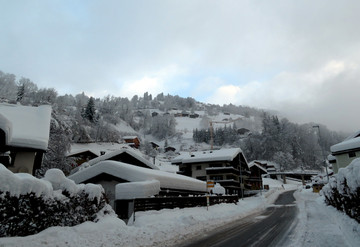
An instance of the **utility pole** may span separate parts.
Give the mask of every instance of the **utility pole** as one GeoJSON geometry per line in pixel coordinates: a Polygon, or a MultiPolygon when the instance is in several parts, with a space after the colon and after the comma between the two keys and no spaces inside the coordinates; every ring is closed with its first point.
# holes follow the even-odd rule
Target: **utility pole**
{"type": "Polygon", "coordinates": [[[328,183],[329,181],[329,177],[326,161],[326,159],[323,148],[322,148],[321,144],[320,140],[321,142],[320,130],[320,126],[318,125],[314,125],[313,128],[317,128],[318,130],[318,136],[319,134],[318,140],[319,146],[320,146],[323,158],[324,165],[326,170],[327,178],[328,183]]]}
{"type": "Polygon", "coordinates": [[[241,164],[240,153],[238,154],[239,156],[239,173],[240,177],[239,181],[240,179],[240,185],[241,195],[242,201],[244,197],[243,192],[243,184],[242,173],[241,164]]]}

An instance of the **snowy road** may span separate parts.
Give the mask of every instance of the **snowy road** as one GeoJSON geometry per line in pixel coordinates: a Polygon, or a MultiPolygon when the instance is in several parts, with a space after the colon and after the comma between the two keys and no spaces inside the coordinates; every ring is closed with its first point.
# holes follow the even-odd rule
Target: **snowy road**
{"type": "Polygon", "coordinates": [[[253,215],[245,218],[235,223],[229,225],[222,229],[222,230],[211,233],[207,235],[209,236],[184,246],[191,247],[212,246],[216,247],[261,246],[279,246],[286,245],[287,235],[295,225],[295,221],[297,213],[297,209],[293,195],[294,191],[289,191],[280,195],[275,204],[269,207],[262,213],[253,215]]]}

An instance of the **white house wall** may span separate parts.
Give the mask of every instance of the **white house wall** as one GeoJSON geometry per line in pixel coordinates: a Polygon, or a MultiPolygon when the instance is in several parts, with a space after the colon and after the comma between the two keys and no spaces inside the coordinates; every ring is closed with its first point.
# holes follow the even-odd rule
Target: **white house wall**
{"type": "Polygon", "coordinates": [[[8,167],[9,169],[10,170],[15,173],[27,173],[32,174],[35,157],[36,152],[30,152],[22,151],[16,153],[15,162],[14,160],[13,166],[8,167]]]}
{"type": "Polygon", "coordinates": [[[335,173],[338,173],[338,170],[347,166],[355,159],[360,157],[360,151],[356,151],[358,152],[355,152],[356,156],[350,158],[348,153],[346,153],[334,156],[336,157],[336,165],[332,165],[334,166],[333,169],[335,173]]]}

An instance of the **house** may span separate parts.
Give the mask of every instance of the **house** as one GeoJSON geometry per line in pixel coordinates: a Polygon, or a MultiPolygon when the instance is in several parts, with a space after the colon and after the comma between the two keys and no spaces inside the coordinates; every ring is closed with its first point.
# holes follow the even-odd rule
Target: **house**
{"type": "Polygon", "coordinates": [[[136,136],[125,136],[124,135],[123,140],[131,146],[135,148],[139,148],[140,144],[140,141],[138,137],[136,136]]]}
{"type": "Polygon", "coordinates": [[[247,183],[251,185],[251,190],[259,190],[263,188],[263,186],[262,175],[267,174],[267,170],[262,165],[255,161],[254,161],[249,164],[250,171],[251,173],[248,179],[247,178],[247,183]]]}
{"type": "Polygon", "coordinates": [[[35,170],[40,168],[42,162],[43,154],[47,151],[49,138],[51,113],[52,110],[50,105],[44,105],[37,107],[0,103],[0,162],[4,164],[8,169],[15,173],[21,172],[24,173],[34,174],[35,170]]]}
{"type": "Polygon", "coordinates": [[[199,114],[195,113],[193,113],[188,116],[191,118],[198,118],[199,116],[199,114]]]}
{"type": "Polygon", "coordinates": [[[212,180],[218,183],[225,188],[227,194],[241,194],[241,189],[244,189],[245,181],[250,173],[249,167],[241,149],[239,148],[232,148],[230,149],[225,149],[195,152],[183,153],[173,159],[171,163],[179,166],[179,174],[205,181],[212,180]]]}
{"type": "Polygon", "coordinates": [[[74,163],[71,165],[74,167],[76,167],[90,160],[98,157],[98,155],[94,152],[90,150],[82,150],[78,151],[72,152],[67,155],[67,158],[72,158],[74,159],[74,163]]]}
{"type": "Polygon", "coordinates": [[[237,133],[240,135],[245,135],[247,133],[251,131],[245,128],[241,128],[237,130],[237,133]]]}
{"type": "Polygon", "coordinates": [[[152,146],[152,148],[157,150],[160,146],[156,143],[154,142],[150,142],[150,143],[152,146]]]}
{"type": "Polygon", "coordinates": [[[360,157],[360,131],[358,131],[344,140],[343,142],[336,144],[330,147],[331,153],[335,158],[337,162],[333,162],[333,169],[334,173],[338,173],[338,170],[345,167],[350,164],[353,159],[360,157]]]}
{"type": "Polygon", "coordinates": [[[167,147],[165,147],[165,153],[170,152],[175,152],[176,150],[176,148],[169,146],[167,147]]]}
{"type": "Polygon", "coordinates": [[[77,183],[90,183],[101,184],[103,187],[112,207],[116,210],[114,201],[117,199],[132,199],[161,194],[166,195],[193,194],[204,194],[206,191],[206,185],[204,182],[184,176],[163,171],[145,168],[111,160],[105,160],[79,170],[68,177],[77,183]],[[141,191],[137,190],[140,182],[144,182],[141,191]]]}
{"type": "Polygon", "coordinates": [[[159,168],[143,157],[141,152],[137,150],[135,150],[127,146],[124,146],[118,150],[106,153],[105,154],[98,157],[90,160],[84,163],[71,171],[71,175],[82,169],[95,165],[100,162],[102,161],[109,160],[121,162],[129,164],[135,166],[137,166],[150,169],[158,170],[159,168]]]}

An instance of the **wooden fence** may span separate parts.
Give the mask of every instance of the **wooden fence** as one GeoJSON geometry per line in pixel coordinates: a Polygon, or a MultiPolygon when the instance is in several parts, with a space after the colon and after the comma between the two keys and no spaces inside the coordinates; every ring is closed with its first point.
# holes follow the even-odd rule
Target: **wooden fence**
{"type": "MultiPolygon", "coordinates": [[[[132,200],[115,200],[115,210],[119,217],[120,218],[126,221],[130,218],[132,214],[138,211],[160,210],[166,208],[170,209],[177,208],[196,207],[201,206],[207,206],[207,200],[206,196],[196,196],[192,197],[163,197],[143,198],[139,198],[132,200]]],[[[237,203],[239,199],[237,195],[233,195],[229,196],[209,196],[209,205],[213,205],[223,203],[237,203]]]]}

